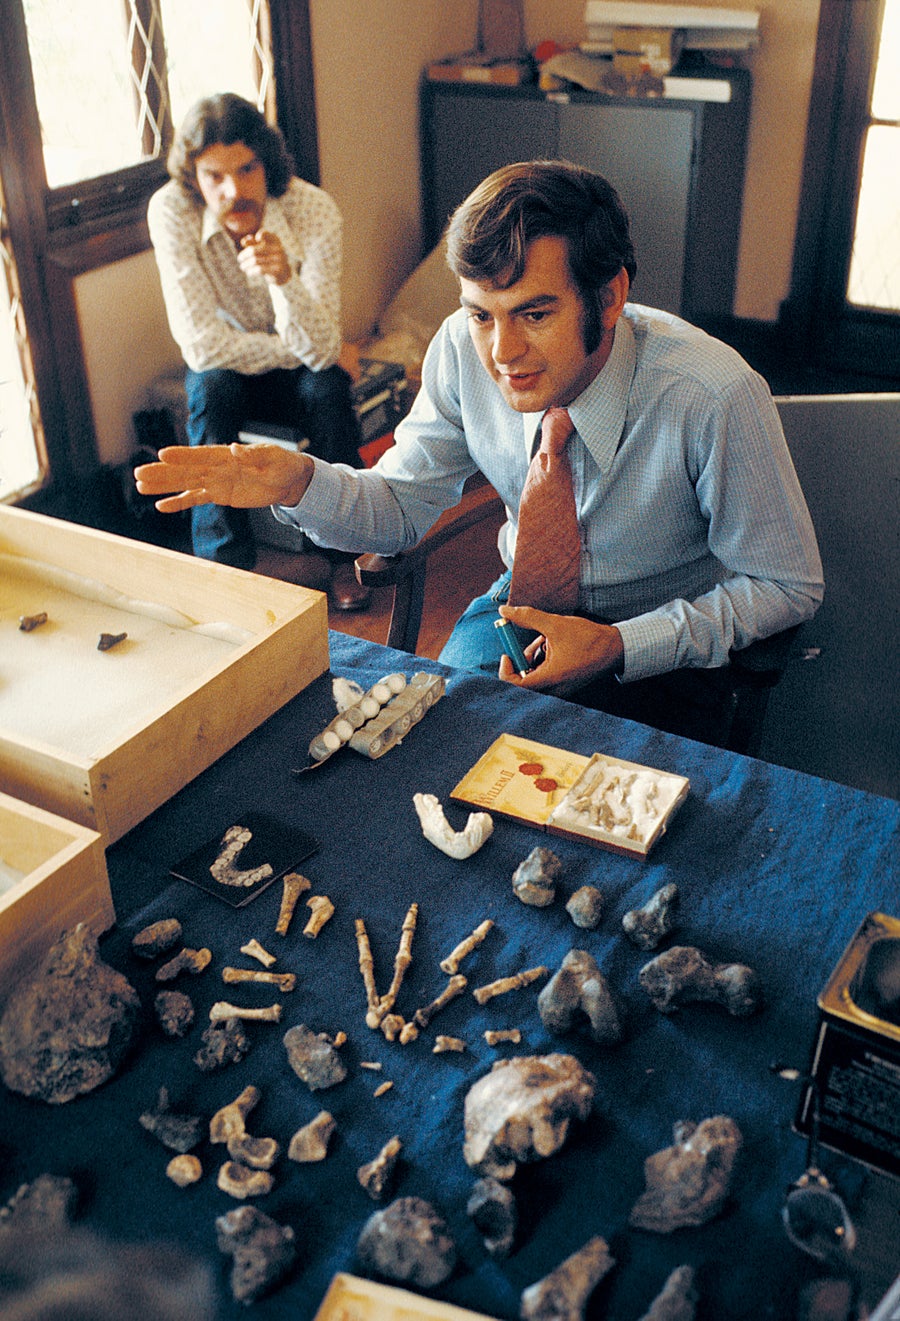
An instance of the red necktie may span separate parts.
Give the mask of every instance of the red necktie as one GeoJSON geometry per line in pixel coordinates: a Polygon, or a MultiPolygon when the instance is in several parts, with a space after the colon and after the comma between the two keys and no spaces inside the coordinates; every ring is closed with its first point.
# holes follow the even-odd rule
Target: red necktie
{"type": "Polygon", "coordinates": [[[540,446],[531,463],[520,500],[517,535],[509,600],[510,604],[531,606],[554,613],[572,613],[578,607],[581,542],[569,463],[565,448],[574,426],[565,408],[550,408],[542,420],[540,446]]]}

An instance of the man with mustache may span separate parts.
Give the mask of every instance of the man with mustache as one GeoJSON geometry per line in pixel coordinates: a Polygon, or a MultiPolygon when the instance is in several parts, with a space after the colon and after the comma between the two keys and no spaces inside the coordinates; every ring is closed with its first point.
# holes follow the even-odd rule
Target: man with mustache
{"type": "MultiPolygon", "coordinates": [[[[233,444],[249,420],[303,428],[313,455],[359,468],[359,426],[352,406],[349,375],[337,361],[342,347],[340,320],[341,216],[329,194],[296,176],[281,133],[244,99],[228,92],[202,99],[189,110],[167,160],[171,180],[150,199],[148,220],[170,326],[186,363],[187,429],[191,446],[233,444]]],[[[191,511],[194,554],[249,570],[256,562],[255,542],[247,511],[206,504],[191,511]]],[[[363,609],[369,594],[356,583],[350,555],[332,551],[331,603],[342,609],[363,609]]]]}

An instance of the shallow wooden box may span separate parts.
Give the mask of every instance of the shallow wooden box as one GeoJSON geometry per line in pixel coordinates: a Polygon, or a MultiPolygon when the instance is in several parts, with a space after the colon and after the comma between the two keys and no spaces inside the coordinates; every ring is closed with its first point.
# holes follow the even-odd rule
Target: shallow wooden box
{"type": "Polygon", "coordinates": [[[0,792],[0,1004],[1,1008],[13,986],[46,952],[63,932],[85,922],[98,936],[114,924],[115,919],[102,840],[97,833],[0,792]]]}
{"type": "Polygon", "coordinates": [[[328,668],[327,599],[322,593],[15,508],[0,506],[0,784],[14,796],[98,831],[105,845],[116,841],[328,668]],[[103,653],[96,646],[100,632],[127,633],[125,641],[103,653]],[[30,632],[20,630],[19,617],[47,611],[48,621],[30,632]]]}

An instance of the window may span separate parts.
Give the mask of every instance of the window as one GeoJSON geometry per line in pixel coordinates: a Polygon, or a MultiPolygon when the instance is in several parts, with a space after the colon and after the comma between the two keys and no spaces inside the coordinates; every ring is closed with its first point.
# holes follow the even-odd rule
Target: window
{"type": "MultiPolygon", "coordinates": [[[[240,92],[275,119],[275,100],[270,11],[272,0],[79,0],[13,0],[5,7],[0,55],[0,176],[8,203],[0,199],[0,500],[49,479],[51,467],[64,488],[83,465],[80,451],[92,441],[91,412],[83,377],[71,285],[73,275],[147,247],[144,219],[147,199],[165,179],[165,158],[176,126],[193,100],[224,88],[240,92]]],[[[308,37],[307,6],[289,0],[293,15],[279,18],[283,33],[308,37]]]]}

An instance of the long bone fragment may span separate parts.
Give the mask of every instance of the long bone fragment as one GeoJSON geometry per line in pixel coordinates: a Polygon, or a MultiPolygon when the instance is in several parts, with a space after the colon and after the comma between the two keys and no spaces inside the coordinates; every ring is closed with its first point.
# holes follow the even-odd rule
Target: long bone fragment
{"type": "Polygon", "coordinates": [[[276,934],[286,935],[293,917],[299,897],[311,888],[311,882],[301,874],[294,872],[289,872],[283,878],[283,886],[281,903],[275,929],[276,934]]]}
{"type": "Polygon", "coordinates": [[[222,981],[228,984],[245,983],[261,983],[275,985],[283,994],[293,991],[296,986],[296,974],[292,972],[277,973],[263,970],[241,969],[227,966],[222,969],[222,981]]]}
{"type": "Polygon", "coordinates": [[[439,966],[447,974],[456,974],[462,962],[485,938],[494,925],[493,919],[487,919],[482,922],[442,960],[439,966]]]}
{"type": "Polygon", "coordinates": [[[484,985],[474,990],[473,995],[477,1002],[482,1005],[492,998],[511,991],[524,988],[542,976],[547,974],[548,970],[546,966],[540,965],[484,985]]]}
{"type": "Polygon", "coordinates": [[[404,1045],[418,1037],[419,1031],[427,1027],[433,1017],[453,999],[461,993],[467,985],[467,978],[461,974],[456,974],[449,979],[443,991],[430,1003],[416,1010],[411,1022],[406,1024],[400,1033],[400,1040],[404,1045]]]}
{"type": "Polygon", "coordinates": [[[277,1003],[261,1008],[248,1008],[234,1005],[224,1001],[215,1002],[209,1012],[210,1021],[214,1023],[234,1018],[249,1021],[272,1022],[280,1022],[282,1011],[282,1005],[277,1003]]]}
{"type": "Polygon", "coordinates": [[[418,917],[418,904],[414,902],[410,904],[402,925],[400,941],[395,959],[392,981],[386,994],[381,997],[379,1008],[382,1016],[392,1010],[398,996],[407,969],[412,961],[411,948],[418,917]]]}
{"type": "Polygon", "coordinates": [[[493,830],[493,820],[487,812],[470,813],[463,831],[456,833],[449,824],[439,801],[434,794],[415,793],[413,799],[424,837],[436,847],[452,858],[462,860],[474,854],[490,836],[493,830]]]}
{"type": "Polygon", "coordinates": [[[358,964],[366,992],[367,1004],[366,1024],[371,1028],[377,1028],[379,1024],[378,1012],[380,1004],[380,999],[374,977],[374,963],[368,934],[363,919],[355,919],[355,929],[358,952],[358,964]]]}

